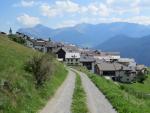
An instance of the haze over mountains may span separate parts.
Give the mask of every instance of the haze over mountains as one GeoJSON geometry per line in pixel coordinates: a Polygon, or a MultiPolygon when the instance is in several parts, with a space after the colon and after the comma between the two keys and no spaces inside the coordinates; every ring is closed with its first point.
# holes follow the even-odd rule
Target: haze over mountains
{"type": "Polygon", "coordinates": [[[49,28],[40,24],[32,28],[22,28],[17,31],[22,32],[35,37],[43,38],[47,38],[51,37],[53,40],[58,41],[68,42],[71,43],[86,47],[86,46],[90,47],[94,47],[94,46],[104,42],[105,41],[115,36],[120,34],[133,37],[140,37],[145,36],[150,34],[150,26],[141,25],[137,24],[121,22],[117,22],[113,23],[104,23],[95,25],[89,24],[80,24],[73,27],[69,27],[56,29],[49,28]]]}
{"type": "Polygon", "coordinates": [[[113,23],[106,23],[94,25],[90,24],[80,24],[73,27],[69,27],[56,29],[49,28],[45,26],[41,25],[38,25],[32,28],[22,28],[18,30],[18,31],[29,35],[34,37],[43,38],[49,38],[49,37],[53,40],[57,41],[61,41],[75,44],[84,47],[91,47],[105,51],[117,51],[121,53],[122,57],[133,57],[138,63],[143,64],[150,66],[150,52],[149,54],[150,46],[150,26],[143,25],[131,23],[121,22],[117,22],[113,23]]]}
{"type": "Polygon", "coordinates": [[[142,64],[146,64],[144,65],[150,66],[150,51],[149,53],[150,49],[150,35],[148,36],[143,37],[139,38],[134,38],[123,35],[119,35],[117,36],[116,36],[103,43],[96,47],[97,49],[101,49],[105,51],[118,51],[122,53],[120,54],[124,57],[135,58],[137,62],[137,63],[142,64]]]}

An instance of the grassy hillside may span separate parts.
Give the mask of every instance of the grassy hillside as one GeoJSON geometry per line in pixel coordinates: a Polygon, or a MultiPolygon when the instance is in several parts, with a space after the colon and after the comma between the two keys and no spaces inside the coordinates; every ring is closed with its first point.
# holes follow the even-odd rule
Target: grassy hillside
{"type": "MultiPolygon", "coordinates": [[[[116,110],[120,113],[150,113],[150,108],[149,110],[150,102],[150,98],[140,98],[131,93],[129,93],[123,88],[118,85],[115,84],[111,81],[104,78],[100,76],[95,75],[83,68],[78,69],[86,73],[93,82],[103,93],[106,97],[111,103],[116,110]]],[[[142,92],[143,91],[143,88],[147,88],[150,86],[150,82],[146,82],[149,81],[149,77],[145,83],[148,85],[143,84],[143,86],[141,83],[141,87],[144,87],[142,88],[138,88],[137,90],[142,92]]],[[[131,86],[132,88],[132,85],[131,86]]]]}
{"type": "Polygon", "coordinates": [[[24,70],[24,65],[27,60],[32,56],[38,54],[42,54],[37,52],[23,46],[12,41],[11,41],[5,36],[0,35],[0,113],[35,113],[44,106],[46,102],[55,92],[57,88],[58,88],[65,78],[67,74],[67,72],[62,64],[60,64],[56,61],[54,59],[53,64],[57,70],[55,70],[53,75],[51,79],[45,83],[46,84],[42,87],[37,89],[35,86],[33,75],[29,73],[24,70]]]}
{"type": "MultiPolygon", "coordinates": [[[[149,74],[147,78],[143,83],[138,83],[138,82],[131,84],[120,84],[123,85],[123,86],[125,89],[130,91],[131,90],[135,92],[139,92],[140,93],[141,92],[145,94],[150,94],[150,86],[149,88],[150,84],[150,74],[149,74]]],[[[150,72],[150,68],[149,71],[150,72]]],[[[149,97],[150,97],[150,96],[149,95],[149,97]]]]}
{"type": "Polygon", "coordinates": [[[148,76],[148,78],[143,82],[145,83],[138,83],[138,82],[131,84],[122,84],[125,88],[136,91],[137,92],[142,92],[146,94],[150,94],[150,76],[148,76]]]}

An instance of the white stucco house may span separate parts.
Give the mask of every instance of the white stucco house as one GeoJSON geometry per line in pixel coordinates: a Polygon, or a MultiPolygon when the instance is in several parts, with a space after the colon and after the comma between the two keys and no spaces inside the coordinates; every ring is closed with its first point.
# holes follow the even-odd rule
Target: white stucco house
{"type": "Polygon", "coordinates": [[[74,52],[66,52],[65,59],[65,63],[68,65],[79,65],[80,61],[80,53],[74,52]]]}

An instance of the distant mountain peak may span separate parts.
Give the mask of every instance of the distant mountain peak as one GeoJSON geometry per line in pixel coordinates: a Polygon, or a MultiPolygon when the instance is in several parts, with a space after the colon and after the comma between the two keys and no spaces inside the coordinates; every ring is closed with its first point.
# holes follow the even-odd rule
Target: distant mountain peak
{"type": "Polygon", "coordinates": [[[50,37],[53,39],[51,40],[67,42],[72,43],[79,45],[88,45],[91,47],[102,43],[111,38],[115,36],[120,37],[120,36],[116,36],[121,34],[121,38],[122,37],[128,37],[126,36],[133,37],[141,37],[150,34],[150,26],[147,26],[133,23],[121,22],[114,22],[112,23],[102,23],[94,25],[95,24],[82,23],[77,25],[73,27],[68,27],[56,29],[52,29],[48,27],[41,24],[39,24],[32,28],[25,28],[19,29],[19,31],[29,34],[35,37],[46,38],[50,37]]]}
{"type": "Polygon", "coordinates": [[[126,57],[133,58],[140,64],[144,64],[148,66],[150,66],[150,52],[149,54],[150,46],[150,35],[138,38],[133,37],[135,38],[133,38],[128,36],[123,35],[125,36],[117,37],[119,36],[112,37],[114,38],[109,39],[103,43],[99,45],[96,47],[94,48],[99,49],[106,51],[116,51],[120,52],[122,57],[126,57]]]}
{"type": "Polygon", "coordinates": [[[33,27],[45,27],[45,26],[41,24],[37,24],[37,25],[33,27]]]}

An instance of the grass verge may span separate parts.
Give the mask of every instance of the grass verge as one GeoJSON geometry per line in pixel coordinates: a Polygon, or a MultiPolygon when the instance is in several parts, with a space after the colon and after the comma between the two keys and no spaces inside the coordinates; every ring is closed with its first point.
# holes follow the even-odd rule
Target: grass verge
{"type": "Polygon", "coordinates": [[[51,77],[42,87],[38,88],[35,87],[35,80],[32,74],[25,71],[24,69],[24,65],[26,61],[36,54],[43,54],[23,46],[8,39],[8,38],[9,37],[0,35],[0,113],[37,113],[38,110],[41,109],[54,94],[57,89],[61,84],[63,82],[67,75],[67,71],[64,66],[65,65],[61,64],[55,60],[52,62],[55,69],[53,74],[51,77]]]}
{"type": "Polygon", "coordinates": [[[71,108],[72,112],[73,113],[88,113],[88,110],[86,102],[86,94],[82,86],[80,75],[76,73],[77,77],[76,78],[75,88],[73,96],[73,100],[71,108]]]}
{"type": "Polygon", "coordinates": [[[93,74],[87,70],[81,67],[77,69],[81,71],[82,71],[88,75],[89,77],[93,82],[99,89],[100,90],[101,90],[106,97],[111,103],[116,110],[120,113],[150,113],[150,109],[149,108],[150,104],[150,100],[146,99],[142,99],[138,98],[133,95],[129,94],[129,93],[122,89],[121,88],[120,86],[113,83],[113,81],[107,80],[104,78],[100,76],[93,74]]]}
{"type": "Polygon", "coordinates": [[[150,86],[149,88],[150,84],[150,74],[148,77],[144,82],[145,83],[140,83],[136,82],[138,83],[128,84],[122,84],[125,86],[129,88],[132,88],[138,92],[148,93],[147,94],[149,93],[150,95],[150,86]]]}

